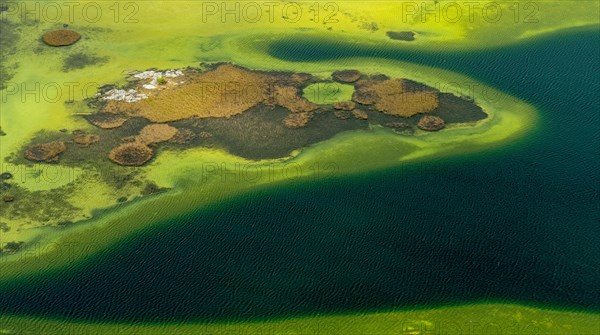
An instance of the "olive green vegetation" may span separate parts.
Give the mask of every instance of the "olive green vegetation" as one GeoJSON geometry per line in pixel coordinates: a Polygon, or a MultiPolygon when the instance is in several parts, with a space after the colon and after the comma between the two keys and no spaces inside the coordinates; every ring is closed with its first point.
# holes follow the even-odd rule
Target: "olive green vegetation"
{"type": "MultiPolygon", "coordinates": [[[[0,90],[5,89],[5,83],[12,79],[15,70],[14,66],[7,66],[6,58],[11,54],[13,54],[15,46],[18,41],[18,35],[16,31],[17,25],[6,20],[0,19],[0,90]]],[[[0,7],[4,4],[0,3],[0,7]]]]}
{"type": "Polygon", "coordinates": [[[179,324],[124,324],[73,322],[66,323],[60,320],[46,320],[29,317],[0,316],[0,331],[9,334],[23,334],[32,333],[43,335],[76,334],[81,335],[170,334],[188,335],[199,334],[223,335],[228,334],[292,335],[341,334],[345,335],[432,334],[456,334],[489,335],[493,334],[546,335],[598,335],[600,330],[600,320],[596,314],[549,310],[510,304],[482,304],[409,311],[395,311],[348,315],[316,316],[261,322],[201,324],[197,323],[179,324]]]}
{"type": "MultiPolygon", "coordinates": [[[[31,222],[41,223],[42,226],[53,224],[63,225],[74,219],[80,209],[68,202],[68,197],[73,189],[73,185],[68,185],[56,190],[45,190],[31,191],[24,189],[17,184],[12,184],[11,188],[3,192],[4,197],[9,196],[13,198],[10,202],[6,202],[0,206],[0,217],[6,220],[27,218],[31,222]]],[[[25,225],[21,224],[20,226],[12,228],[19,229],[25,225]]],[[[31,177],[36,178],[33,174],[31,177]]]]}
{"type": "Polygon", "coordinates": [[[161,77],[157,79],[157,83],[163,85],[167,83],[167,80],[165,78],[161,77]]]}

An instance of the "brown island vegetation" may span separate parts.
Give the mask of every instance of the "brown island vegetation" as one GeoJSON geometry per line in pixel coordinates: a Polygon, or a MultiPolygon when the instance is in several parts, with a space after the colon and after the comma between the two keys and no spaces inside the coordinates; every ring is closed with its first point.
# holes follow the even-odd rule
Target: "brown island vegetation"
{"type": "Polygon", "coordinates": [[[44,142],[37,140],[25,148],[24,156],[27,160],[51,162],[60,159],[68,163],[78,157],[101,157],[121,166],[140,166],[150,161],[159,146],[186,148],[196,146],[221,147],[237,155],[251,159],[276,158],[285,157],[295,150],[329,138],[341,131],[366,129],[374,125],[385,127],[404,135],[412,134],[417,131],[438,131],[452,124],[476,122],[488,116],[471,100],[444,93],[407,79],[393,78],[380,74],[364,74],[357,70],[334,71],[330,78],[318,78],[306,73],[256,71],[227,63],[208,65],[203,69],[190,68],[166,71],[150,70],[134,74],[125,88],[106,86],[88,103],[96,111],[84,117],[95,127],[85,132],[77,131],[69,138],[64,135],[56,135],[44,142]],[[338,82],[355,87],[351,101],[338,101],[331,104],[317,104],[306,99],[302,93],[307,86],[318,83],[334,84],[338,82]]]}

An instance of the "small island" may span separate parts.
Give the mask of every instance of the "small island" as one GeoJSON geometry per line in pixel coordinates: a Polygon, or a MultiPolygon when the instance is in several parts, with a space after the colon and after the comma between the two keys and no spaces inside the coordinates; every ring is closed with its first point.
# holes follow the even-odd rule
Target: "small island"
{"type": "Polygon", "coordinates": [[[255,160],[287,157],[293,151],[327,139],[342,131],[365,130],[375,126],[386,127],[406,136],[421,131],[437,131],[454,124],[468,124],[484,119],[488,116],[481,108],[468,99],[439,91],[408,79],[391,78],[384,74],[364,74],[356,70],[333,71],[330,78],[318,78],[308,73],[272,72],[250,70],[230,63],[219,63],[197,68],[164,71],[150,70],[132,74],[126,87],[104,86],[96,96],[86,103],[94,108],[94,112],[83,116],[94,128],[85,131],[75,130],[72,134],[62,133],[52,137],[52,141],[45,142],[35,139],[23,151],[27,160],[51,162],[59,160],[72,161],[90,151],[95,153],[94,157],[108,157],[113,163],[126,166],[139,166],[150,162],[157,148],[163,145],[183,148],[197,146],[219,147],[241,157],[255,160]],[[307,88],[319,85],[326,87],[320,95],[333,95],[345,85],[352,90],[349,99],[320,104],[319,98],[306,93],[307,88]]]}
{"type": "MultiPolygon", "coordinates": [[[[74,116],[90,126],[56,131],[41,131],[7,161],[16,165],[58,165],[69,168],[99,171],[98,180],[111,189],[116,204],[165,191],[143,175],[144,168],[163,150],[183,150],[202,147],[220,149],[248,160],[284,159],[296,155],[301,149],[331,138],[340,132],[365,131],[375,128],[386,129],[397,136],[419,136],[432,132],[446,131],[454,127],[471,127],[489,116],[470,99],[453,95],[404,78],[393,78],[381,73],[363,73],[354,69],[335,71],[326,76],[304,73],[251,70],[231,63],[217,63],[191,68],[165,70],[153,69],[130,73],[124,86],[108,85],[101,87],[95,96],[84,101],[68,103],[75,109],[74,116]]],[[[13,222],[22,222],[17,229],[45,226],[65,226],[89,217],[83,209],[69,202],[68,197],[78,185],[71,183],[58,189],[29,191],[12,180],[10,174],[4,174],[0,183],[3,193],[0,211],[6,229],[15,228],[13,222]],[[41,198],[52,200],[42,204],[35,200],[41,198]]],[[[4,247],[4,252],[15,251],[20,240],[9,241],[13,244],[4,247]]]]}

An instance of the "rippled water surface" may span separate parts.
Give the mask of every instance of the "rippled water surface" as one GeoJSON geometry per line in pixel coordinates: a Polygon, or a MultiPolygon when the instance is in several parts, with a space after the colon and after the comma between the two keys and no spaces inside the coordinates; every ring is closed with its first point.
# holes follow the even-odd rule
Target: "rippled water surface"
{"type": "Polygon", "coordinates": [[[502,49],[456,54],[411,53],[388,49],[369,49],[354,45],[292,40],[276,43],[270,50],[274,56],[290,60],[322,60],[358,56],[399,59],[439,67],[466,74],[536,105],[542,114],[539,129],[517,142],[494,151],[400,167],[367,175],[331,179],[258,191],[133,236],[125,243],[59,273],[35,278],[26,283],[7,283],[0,285],[0,312],[98,320],[201,320],[278,317],[306,314],[489,301],[513,301],[552,307],[600,311],[599,142],[599,80],[597,76],[600,40],[596,32],[572,32],[502,49]]]}

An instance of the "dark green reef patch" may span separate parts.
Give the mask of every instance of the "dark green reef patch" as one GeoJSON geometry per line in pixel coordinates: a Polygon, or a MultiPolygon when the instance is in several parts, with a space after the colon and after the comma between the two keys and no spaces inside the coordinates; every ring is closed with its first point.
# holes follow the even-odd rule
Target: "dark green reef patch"
{"type": "MultiPolygon", "coordinates": [[[[0,218],[7,220],[17,220],[26,219],[27,222],[9,228],[18,230],[27,228],[31,228],[33,222],[35,227],[43,226],[53,226],[70,220],[77,214],[80,209],[70,204],[68,198],[73,190],[73,186],[69,185],[58,190],[51,190],[29,191],[21,187],[16,180],[14,183],[2,182],[2,198],[0,202],[0,218]]],[[[37,176],[32,173],[29,174],[28,178],[38,178],[42,180],[42,172],[37,176]]]]}
{"type": "Polygon", "coordinates": [[[222,148],[235,155],[256,160],[261,159],[286,157],[293,151],[329,139],[339,132],[351,130],[368,129],[368,122],[364,120],[359,120],[353,117],[346,120],[341,120],[332,112],[315,112],[310,121],[306,126],[295,128],[286,127],[283,120],[290,114],[285,108],[279,107],[257,106],[244,113],[227,118],[216,118],[194,119],[173,122],[172,125],[178,128],[194,129],[198,134],[205,135],[196,137],[189,145],[209,146],[222,148]]]}
{"type": "Polygon", "coordinates": [[[7,57],[13,54],[20,35],[17,33],[17,25],[2,18],[0,21],[0,90],[5,89],[5,85],[13,77],[16,66],[17,65],[7,62],[7,57]]]}
{"type": "Polygon", "coordinates": [[[411,31],[403,31],[399,32],[389,31],[386,34],[389,38],[394,40],[409,41],[414,41],[415,39],[415,33],[411,31]]]}
{"type": "Polygon", "coordinates": [[[62,69],[64,72],[68,72],[74,70],[82,69],[89,66],[99,65],[107,63],[109,60],[109,56],[99,56],[80,52],[71,54],[66,57],[63,62],[62,69]]]}

